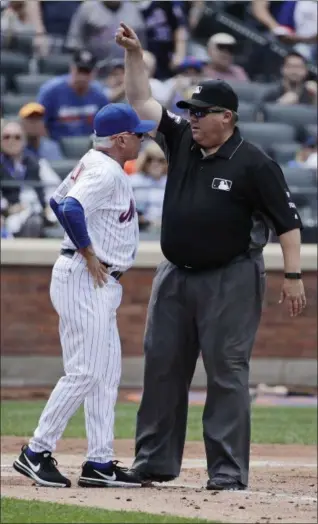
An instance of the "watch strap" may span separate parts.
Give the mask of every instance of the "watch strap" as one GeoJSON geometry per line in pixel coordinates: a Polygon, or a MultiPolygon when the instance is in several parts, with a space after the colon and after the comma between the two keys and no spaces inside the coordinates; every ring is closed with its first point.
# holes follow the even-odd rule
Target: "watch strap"
{"type": "Polygon", "coordinates": [[[289,273],[285,273],[285,278],[288,279],[300,280],[302,278],[302,274],[297,272],[293,272],[289,273]]]}

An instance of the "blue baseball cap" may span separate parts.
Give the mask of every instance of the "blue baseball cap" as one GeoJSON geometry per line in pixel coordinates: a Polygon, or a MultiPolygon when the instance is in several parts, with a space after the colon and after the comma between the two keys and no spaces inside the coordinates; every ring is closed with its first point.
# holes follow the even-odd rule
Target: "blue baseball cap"
{"type": "Polygon", "coordinates": [[[187,56],[179,65],[177,69],[180,71],[190,68],[196,69],[198,71],[202,70],[203,67],[205,63],[204,61],[191,56],[187,56]]]}
{"type": "Polygon", "coordinates": [[[140,120],[136,112],[130,105],[123,103],[114,104],[110,103],[99,110],[95,116],[94,121],[94,132],[97,137],[108,137],[126,132],[133,133],[146,133],[156,128],[157,124],[154,120],[140,120]]]}

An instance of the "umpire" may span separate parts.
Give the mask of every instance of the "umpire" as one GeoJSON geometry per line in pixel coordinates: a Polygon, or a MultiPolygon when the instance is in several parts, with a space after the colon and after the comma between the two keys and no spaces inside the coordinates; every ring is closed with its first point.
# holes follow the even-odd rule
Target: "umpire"
{"type": "Polygon", "coordinates": [[[203,417],[203,430],[209,477],[207,488],[212,490],[245,489],[248,483],[250,439],[249,360],[260,320],[265,284],[265,274],[262,250],[268,240],[269,224],[273,226],[280,240],[284,258],[285,270],[280,303],[287,299],[291,316],[299,315],[306,303],[300,268],[300,219],[279,166],[262,152],[242,138],[237,125],[238,97],[227,83],[220,81],[206,81],[197,86],[191,99],[179,102],[178,107],[189,109],[189,122],[163,108],[152,98],[138,38],[128,26],[122,23],[116,34],[116,42],[126,49],[125,84],[127,98],[142,118],[155,120],[158,124],[156,140],[163,149],[169,162],[168,177],[163,208],[161,246],[166,259],[157,269],[149,305],[145,337],[145,370],[143,395],[137,418],[136,457],[133,466],[145,480],[166,481],[174,479],[180,472],[186,432],[189,390],[200,350],[207,375],[207,394],[203,417]]]}

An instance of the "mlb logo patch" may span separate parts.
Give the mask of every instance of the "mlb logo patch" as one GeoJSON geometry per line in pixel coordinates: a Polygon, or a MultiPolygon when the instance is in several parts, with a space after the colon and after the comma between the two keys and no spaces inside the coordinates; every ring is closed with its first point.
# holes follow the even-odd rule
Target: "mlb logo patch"
{"type": "Polygon", "coordinates": [[[230,191],[232,186],[232,181],[224,179],[218,178],[214,178],[212,184],[212,188],[215,189],[225,191],[230,191]]]}
{"type": "Polygon", "coordinates": [[[199,85],[199,86],[196,87],[193,93],[194,94],[199,94],[201,92],[202,88],[203,87],[199,85]]]}

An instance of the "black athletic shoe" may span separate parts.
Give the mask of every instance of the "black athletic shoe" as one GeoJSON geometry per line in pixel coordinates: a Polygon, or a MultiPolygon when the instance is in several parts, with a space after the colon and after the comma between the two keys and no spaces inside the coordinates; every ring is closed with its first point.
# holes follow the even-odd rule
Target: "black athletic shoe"
{"type": "Polygon", "coordinates": [[[175,480],[176,476],[174,475],[168,475],[158,474],[146,473],[141,471],[137,469],[131,469],[131,471],[135,473],[141,480],[142,484],[145,486],[150,485],[153,483],[164,483],[169,482],[175,480]]]}
{"type": "Polygon", "coordinates": [[[141,487],[142,483],[140,477],[132,470],[118,466],[118,461],[115,460],[103,468],[98,469],[88,462],[84,463],[82,467],[82,473],[77,484],[82,487],[141,487]]]}
{"type": "Polygon", "coordinates": [[[71,481],[62,475],[57,468],[57,461],[52,457],[51,452],[45,451],[41,453],[37,453],[34,457],[30,457],[27,453],[28,446],[24,445],[21,449],[21,453],[18,459],[13,464],[14,469],[20,473],[32,479],[39,485],[49,487],[71,487],[71,481]]]}
{"type": "Polygon", "coordinates": [[[221,491],[226,490],[230,491],[245,490],[247,486],[245,486],[235,479],[234,479],[230,477],[222,476],[218,476],[211,479],[209,479],[207,483],[206,489],[209,490],[221,491]]]}

